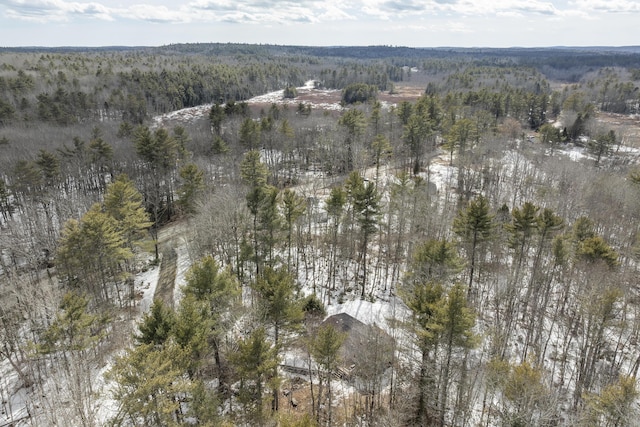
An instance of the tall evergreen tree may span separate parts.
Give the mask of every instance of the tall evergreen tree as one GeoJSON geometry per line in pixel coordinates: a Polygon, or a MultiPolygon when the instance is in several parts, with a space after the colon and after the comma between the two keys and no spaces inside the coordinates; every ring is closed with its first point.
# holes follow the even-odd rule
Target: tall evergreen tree
{"type": "Polygon", "coordinates": [[[434,281],[442,283],[446,283],[451,277],[462,271],[464,266],[456,248],[455,244],[445,239],[438,240],[434,239],[430,239],[415,246],[410,262],[409,263],[407,274],[407,280],[411,283],[418,283],[434,281]]]}
{"type": "Polygon", "coordinates": [[[257,150],[260,148],[259,145],[261,133],[261,126],[259,121],[255,121],[251,118],[245,118],[241,125],[240,132],[240,141],[242,145],[250,150],[257,150]]]}
{"type": "Polygon", "coordinates": [[[183,213],[190,215],[196,213],[196,204],[205,187],[204,182],[204,172],[193,163],[188,163],[181,168],[179,173],[181,184],[178,190],[178,199],[177,203],[183,213]]]}
{"type": "Polygon", "coordinates": [[[89,143],[89,150],[91,162],[98,176],[98,181],[102,190],[106,187],[106,177],[107,173],[111,178],[113,174],[112,162],[113,156],[113,147],[102,138],[102,131],[97,127],[93,127],[92,134],[89,143]]]}
{"type": "Polygon", "coordinates": [[[420,359],[417,396],[416,414],[413,418],[416,425],[433,425],[437,417],[437,405],[438,397],[436,393],[436,357],[440,334],[443,329],[439,321],[446,294],[443,286],[435,282],[424,282],[402,287],[401,297],[412,313],[412,321],[408,325],[416,337],[416,342],[420,352],[420,359]]]}
{"type": "MultiPolygon", "coordinates": [[[[475,324],[475,316],[468,304],[463,285],[456,284],[447,293],[445,304],[439,314],[437,321],[440,328],[440,339],[444,354],[444,359],[441,364],[441,374],[439,387],[440,393],[438,398],[439,408],[440,426],[444,427],[449,399],[449,388],[452,380],[451,375],[453,357],[455,349],[469,350],[477,345],[478,338],[473,331],[475,324]]],[[[462,366],[460,375],[465,375],[466,366],[462,366]]],[[[464,383],[458,386],[463,387],[464,383]]]]}
{"type": "Polygon", "coordinates": [[[285,189],[282,195],[282,209],[287,235],[287,265],[288,269],[291,269],[291,254],[293,230],[295,223],[306,211],[306,202],[303,197],[296,194],[293,190],[285,189]]]}
{"type": "Polygon", "coordinates": [[[105,316],[94,314],[89,311],[89,300],[77,292],[67,292],[63,297],[58,314],[44,332],[41,340],[36,347],[38,352],[42,354],[55,354],[62,362],[62,371],[66,377],[61,381],[66,383],[63,393],[67,393],[73,401],[72,407],[77,418],[67,421],[88,427],[96,424],[96,418],[93,372],[96,350],[107,334],[109,319],[105,316]]]}
{"type": "Polygon", "coordinates": [[[380,212],[380,196],[377,191],[374,183],[369,182],[356,186],[353,190],[353,208],[356,220],[359,226],[361,235],[361,263],[363,275],[361,297],[364,298],[366,289],[367,279],[367,257],[370,240],[376,231],[379,220],[380,212]]]}
{"type": "Polygon", "coordinates": [[[144,163],[148,173],[147,178],[144,182],[144,192],[147,209],[150,213],[153,224],[150,230],[155,243],[155,249],[156,261],[159,257],[158,244],[158,230],[162,223],[171,219],[173,215],[173,178],[172,174],[176,166],[178,155],[178,147],[174,138],[163,128],[156,129],[153,133],[145,126],[139,126],[134,133],[134,146],[137,154],[144,163]]]}
{"type": "Polygon", "coordinates": [[[489,206],[488,201],[484,196],[479,196],[470,202],[466,208],[459,211],[453,223],[453,232],[458,235],[465,247],[466,252],[469,259],[469,269],[468,298],[471,297],[473,290],[473,282],[479,248],[481,244],[487,241],[491,238],[493,230],[493,216],[489,212],[489,206]]]}
{"type": "Polygon", "coordinates": [[[238,374],[240,380],[239,401],[243,404],[247,418],[246,422],[252,425],[264,426],[265,418],[263,403],[263,397],[265,386],[271,386],[274,390],[278,377],[274,377],[279,361],[276,348],[268,342],[265,329],[257,328],[250,336],[239,343],[237,352],[233,354],[231,360],[238,374]]]}
{"type": "MultiPolygon", "coordinates": [[[[331,240],[332,238],[331,249],[331,263],[328,280],[329,280],[331,290],[335,290],[337,264],[338,246],[338,235],[346,202],[346,192],[342,186],[337,186],[332,188],[329,197],[325,203],[325,209],[332,221],[331,240]]],[[[329,291],[327,294],[332,295],[329,291]]]]}
{"type": "Polygon", "coordinates": [[[338,122],[339,125],[343,126],[346,131],[346,141],[345,141],[347,149],[346,160],[344,171],[349,172],[353,170],[355,157],[354,156],[355,147],[354,146],[357,142],[358,138],[361,137],[366,129],[367,120],[363,112],[355,108],[347,110],[340,118],[338,122]]]}
{"type": "Polygon", "coordinates": [[[78,221],[72,219],[66,222],[60,240],[57,255],[58,273],[69,284],[75,287],[87,286],[97,300],[103,302],[109,301],[112,281],[118,284],[122,280],[123,263],[129,260],[133,255],[130,249],[126,247],[125,241],[118,229],[118,222],[111,216],[103,212],[100,204],[94,204],[88,212],[78,221]]]}
{"type": "Polygon", "coordinates": [[[152,224],[147,213],[144,209],[142,196],[135,187],[133,182],[126,175],[122,174],[117,176],[114,182],[108,185],[104,198],[103,206],[106,213],[116,220],[117,228],[119,232],[124,239],[127,247],[132,250],[141,245],[147,230],[152,224]]]}
{"type": "Polygon", "coordinates": [[[247,202],[247,206],[253,218],[253,233],[252,231],[254,259],[256,266],[256,275],[260,275],[263,255],[260,249],[259,242],[259,229],[261,217],[260,217],[263,206],[269,194],[269,186],[267,185],[268,169],[260,160],[260,151],[253,150],[246,153],[240,165],[240,170],[242,179],[249,187],[246,197],[247,202]]]}
{"type": "Polygon", "coordinates": [[[60,161],[56,155],[45,150],[41,149],[35,162],[42,172],[45,188],[50,189],[56,184],[60,178],[61,171],[60,170],[60,161]]]}
{"type": "Polygon", "coordinates": [[[172,330],[172,335],[179,346],[186,352],[184,361],[187,372],[189,376],[192,380],[200,376],[201,371],[205,368],[211,354],[210,342],[214,327],[214,320],[211,316],[208,301],[201,301],[191,296],[186,296],[180,300],[180,304],[176,312],[175,321],[172,330]]]}
{"type": "Polygon", "coordinates": [[[193,383],[184,376],[186,370],[182,363],[188,359],[185,350],[171,343],[159,348],[151,344],[143,344],[128,350],[124,355],[116,357],[115,361],[111,369],[105,374],[107,379],[114,382],[115,386],[112,392],[112,396],[119,406],[117,414],[112,421],[115,425],[128,424],[136,426],[166,426],[179,424],[184,421],[184,417],[182,401],[192,395],[193,383]]]}
{"type": "MultiPolygon", "coordinates": [[[[257,279],[253,285],[254,290],[258,296],[258,312],[263,318],[266,323],[273,327],[274,343],[274,350],[278,356],[283,347],[281,332],[294,330],[303,320],[302,302],[298,296],[293,276],[284,269],[274,270],[268,266],[262,276],[257,279]]],[[[273,407],[277,412],[279,405],[278,392],[274,389],[273,400],[273,407]]],[[[277,371],[273,376],[277,376],[277,371]]]]}
{"type": "Polygon", "coordinates": [[[134,337],[139,344],[150,344],[156,346],[162,346],[171,336],[175,322],[175,312],[169,307],[165,305],[161,299],[155,299],[152,304],[149,311],[143,315],[142,319],[138,327],[140,333],[134,337]]]}
{"type": "Polygon", "coordinates": [[[373,152],[374,162],[376,166],[375,182],[377,186],[379,183],[379,178],[381,163],[386,159],[390,157],[392,153],[392,148],[388,138],[381,134],[377,134],[373,141],[372,140],[371,148],[373,152]]]}
{"type": "Polygon", "coordinates": [[[332,394],[331,381],[335,371],[339,365],[340,361],[339,351],[346,338],[346,334],[339,332],[331,325],[319,327],[314,337],[312,337],[309,343],[309,350],[318,365],[319,387],[317,398],[318,403],[318,409],[314,408],[317,422],[320,422],[320,406],[325,406],[327,415],[327,425],[332,425],[332,407],[333,398],[332,394]],[[323,398],[323,383],[326,387],[326,399],[323,398]]]}
{"type": "Polygon", "coordinates": [[[223,107],[219,103],[215,103],[211,108],[209,114],[209,118],[214,135],[214,138],[221,135],[222,126],[222,122],[224,121],[225,116],[225,112],[223,107]]]}
{"type": "Polygon", "coordinates": [[[241,292],[240,284],[229,269],[222,269],[212,256],[205,256],[191,266],[186,275],[186,285],[182,288],[186,297],[191,297],[198,301],[204,302],[208,306],[207,321],[210,322],[211,329],[208,333],[207,338],[213,350],[213,354],[218,374],[220,392],[227,386],[228,379],[223,364],[221,349],[222,339],[230,326],[232,319],[229,319],[231,310],[238,302],[241,292]]]}

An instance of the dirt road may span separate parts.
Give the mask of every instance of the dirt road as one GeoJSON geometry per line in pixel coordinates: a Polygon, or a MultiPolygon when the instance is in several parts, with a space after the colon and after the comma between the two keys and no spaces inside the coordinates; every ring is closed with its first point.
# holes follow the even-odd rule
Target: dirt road
{"type": "Polygon", "coordinates": [[[186,233],[188,229],[186,221],[178,221],[165,226],[160,230],[158,240],[159,248],[161,255],[161,260],[159,277],[154,296],[154,299],[159,298],[169,307],[174,307],[174,291],[176,283],[177,259],[177,254],[176,249],[181,245],[185,245],[186,233]]]}

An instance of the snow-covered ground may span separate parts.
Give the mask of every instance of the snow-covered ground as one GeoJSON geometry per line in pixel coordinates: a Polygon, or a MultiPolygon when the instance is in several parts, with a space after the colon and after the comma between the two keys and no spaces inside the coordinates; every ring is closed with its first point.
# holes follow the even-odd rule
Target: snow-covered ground
{"type": "MultiPolygon", "coordinates": [[[[314,109],[330,111],[341,111],[345,109],[340,102],[340,90],[334,89],[316,89],[314,80],[309,80],[302,86],[296,88],[298,95],[294,98],[284,98],[284,90],[279,90],[256,96],[245,101],[248,105],[263,104],[271,104],[286,105],[292,107],[296,107],[300,104],[309,105],[314,109]]],[[[192,107],[185,108],[156,116],[152,119],[152,128],[160,127],[170,123],[190,123],[203,117],[207,117],[213,104],[210,103],[192,107]]],[[[397,103],[382,100],[380,102],[382,108],[386,110],[397,103]]]]}
{"type": "MultiPolygon", "coordinates": [[[[280,105],[285,105],[296,106],[300,103],[311,105],[314,108],[339,111],[343,109],[339,102],[325,102],[324,98],[335,98],[334,94],[340,90],[315,89],[315,80],[309,80],[302,86],[296,88],[298,95],[296,98],[284,98],[284,90],[279,90],[256,96],[245,101],[250,105],[255,104],[269,104],[276,103],[280,105]],[[301,100],[302,96],[306,99],[301,100]]],[[[197,106],[181,109],[153,117],[151,128],[160,127],[169,122],[188,123],[192,122],[203,117],[207,117],[213,104],[205,104],[197,106]]]]}
{"type": "Polygon", "coordinates": [[[160,266],[154,266],[146,271],[139,274],[135,277],[136,294],[141,297],[138,303],[140,310],[140,314],[146,313],[150,308],[153,302],[153,298],[155,294],[155,290],[158,282],[160,271],[160,266]]]}
{"type": "MultiPolygon", "coordinates": [[[[404,320],[410,318],[410,311],[397,296],[375,290],[373,298],[360,299],[358,295],[348,294],[340,300],[333,294],[331,304],[326,306],[327,317],[341,313],[346,313],[364,323],[378,326],[393,336],[397,334],[391,319],[404,320]]],[[[445,194],[456,182],[457,167],[449,165],[448,154],[443,153],[430,162],[428,174],[423,173],[425,179],[434,184],[440,194],[445,194]]],[[[19,388],[10,396],[1,396],[0,426],[12,424],[21,425],[16,421],[27,415],[29,396],[24,388],[19,388]]],[[[156,266],[135,276],[135,285],[138,298],[139,314],[137,319],[151,307],[159,277],[160,269],[156,266]]],[[[106,421],[114,414],[115,404],[108,396],[108,384],[104,383],[103,374],[111,367],[109,363],[96,372],[94,383],[96,387],[95,393],[102,396],[97,404],[97,419],[106,421]]],[[[210,104],[177,111],[154,118],[154,126],[160,126],[167,121],[180,121],[187,122],[206,116],[211,108],[210,104]]],[[[185,276],[191,262],[186,243],[182,242],[176,250],[178,255],[174,300],[177,305],[181,297],[180,287],[185,283],[185,276]]],[[[325,285],[329,280],[326,266],[313,271],[313,278],[306,272],[301,272],[299,277],[305,294],[311,293],[314,286],[320,284],[325,285]]],[[[553,151],[574,161],[581,161],[594,158],[584,148],[568,144],[553,151]]],[[[300,101],[295,99],[289,100],[283,98],[283,91],[279,90],[250,99],[248,103],[288,103],[297,105],[300,101]]],[[[5,360],[0,363],[0,381],[4,382],[1,389],[5,390],[12,389],[6,384],[19,384],[19,379],[9,363],[5,360]]],[[[624,146],[620,146],[613,155],[623,155],[638,159],[640,155],[640,150],[624,146]]],[[[312,191],[324,198],[328,193],[317,190],[313,183],[302,183],[297,190],[309,195],[312,191]]],[[[307,95],[316,92],[313,81],[309,81],[304,86],[297,88],[299,96],[307,95]]],[[[380,167],[381,181],[385,182],[393,179],[390,168],[380,167]]],[[[340,103],[319,103],[313,105],[319,108],[342,110],[340,103]]],[[[517,157],[512,151],[505,151],[503,162],[513,166],[517,157]]],[[[561,342],[560,331],[557,327],[551,331],[550,345],[561,342]]],[[[293,352],[284,354],[284,363],[299,360],[302,356],[293,352]]],[[[366,178],[373,179],[376,168],[370,168],[365,173],[366,178]]],[[[506,175],[515,173],[515,167],[505,167],[506,175]]],[[[525,333],[516,327],[515,333],[519,335],[525,333]]],[[[31,421],[23,421],[22,425],[31,425],[31,421]]],[[[554,362],[548,358],[549,365],[554,362]]]]}

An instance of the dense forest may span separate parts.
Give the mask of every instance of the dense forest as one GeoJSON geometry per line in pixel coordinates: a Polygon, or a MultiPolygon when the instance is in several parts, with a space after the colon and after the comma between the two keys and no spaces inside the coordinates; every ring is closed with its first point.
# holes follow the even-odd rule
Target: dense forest
{"type": "Polygon", "coordinates": [[[154,47],[54,48],[1,48],[0,57],[0,426],[188,426],[635,426],[639,417],[640,321],[640,48],[420,49],[385,46],[357,47],[313,47],[228,44],[189,44],[154,47]]]}

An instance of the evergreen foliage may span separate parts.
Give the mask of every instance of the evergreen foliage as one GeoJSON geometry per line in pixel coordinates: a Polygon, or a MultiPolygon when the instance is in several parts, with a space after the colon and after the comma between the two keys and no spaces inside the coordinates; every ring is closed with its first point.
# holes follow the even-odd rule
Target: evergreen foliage
{"type": "Polygon", "coordinates": [[[369,102],[375,100],[378,90],[377,86],[360,83],[354,83],[345,87],[342,92],[342,102],[346,104],[350,104],[361,103],[369,102]]]}
{"type": "Polygon", "coordinates": [[[68,425],[349,425],[523,425],[632,426],[637,416],[637,319],[638,193],[633,146],[638,146],[630,115],[638,113],[638,54],[634,48],[528,49],[406,49],[383,46],[324,48],[222,44],[194,44],[144,48],[0,49],[0,358],[3,362],[1,424],[68,425]],[[294,102],[283,99],[258,105],[247,99],[274,90],[295,98],[295,88],[313,77],[315,90],[343,88],[341,109],[330,110],[309,96],[294,102]],[[142,279],[137,274],[150,267],[146,242],[154,241],[161,277],[172,283],[174,260],[185,285],[174,294],[162,288],[146,313],[154,270],[142,279]],[[354,320],[345,348],[339,349],[344,335],[318,325],[324,316],[343,311],[376,323],[364,332],[354,320]],[[115,418],[102,420],[105,390],[114,390],[115,418]],[[189,106],[206,106],[208,117],[197,118],[186,111],[159,116],[189,106]],[[113,362],[107,385],[95,379],[110,358],[113,362]],[[343,350],[354,355],[354,361],[339,360],[343,350]],[[135,326],[132,348],[123,349],[135,326]],[[21,404],[31,418],[19,420],[21,404]]]}
{"type": "Polygon", "coordinates": [[[136,341],[141,344],[147,344],[157,346],[162,346],[168,341],[172,334],[176,319],[174,311],[165,305],[163,301],[159,299],[155,299],[149,311],[143,317],[138,327],[140,334],[135,336],[136,341]]]}

